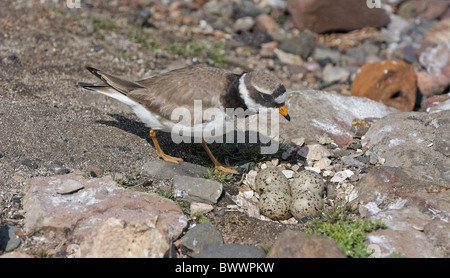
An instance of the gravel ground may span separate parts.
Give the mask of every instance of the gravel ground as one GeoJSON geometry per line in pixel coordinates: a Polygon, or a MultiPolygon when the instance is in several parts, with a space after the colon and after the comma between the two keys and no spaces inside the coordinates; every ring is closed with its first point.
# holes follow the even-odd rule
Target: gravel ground
{"type": "MultiPolygon", "coordinates": [[[[56,4],[49,1],[6,1],[0,10],[0,104],[0,217],[2,223],[16,223],[19,227],[24,215],[21,203],[23,185],[27,178],[42,175],[54,175],[61,167],[70,171],[78,169],[87,172],[89,167],[97,167],[108,173],[121,173],[131,177],[139,175],[142,165],[148,161],[159,159],[148,135],[149,129],[142,124],[127,107],[113,100],[86,92],[77,86],[78,81],[93,81],[94,77],[85,69],[86,65],[96,66],[118,75],[141,79],[163,71],[197,62],[215,63],[207,59],[186,59],[165,50],[175,42],[184,42],[190,38],[201,41],[205,45],[214,45],[219,41],[212,33],[204,34],[173,23],[174,18],[152,22],[155,27],[139,29],[139,10],[134,3],[127,1],[119,5],[114,1],[96,1],[94,6],[90,1],[84,1],[82,9],[67,9],[63,0],[56,4]],[[142,39],[133,33],[140,29],[151,42],[149,46],[142,39]],[[158,49],[152,49],[152,45],[159,45],[158,49]]],[[[278,233],[283,229],[280,224],[253,219],[240,212],[222,217],[210,216],[228,243],[255,244],[271,244],[278,233]]],[[[169,136],[161,133],[159,137],[162,148],[170,155],[183,157],[185,161],[212,167],[209,161],[192,153],[192,146],[172,143],[169,136]]],[[[219,48],[230,61],[243,61],[241,65],[230,63],[224,66],[238,72],[252,64],[252,51],[248,50],[237,53],[228,48],[219,48]]],[[[167,181],[153,182],[153,186],[165,185],[167,181]]],[[[28,250],[38,250],[29,246],[28,250]]]]}

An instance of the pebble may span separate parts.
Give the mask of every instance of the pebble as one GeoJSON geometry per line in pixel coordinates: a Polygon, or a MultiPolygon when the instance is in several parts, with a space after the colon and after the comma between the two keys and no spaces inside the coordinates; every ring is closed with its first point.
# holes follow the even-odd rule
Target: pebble
{"type": "Polygon", "coordinates": [[[212,211],[214,208],[212,205],[203,203],[193,202],[190,205],[190,210],[191,214],[196,213],[204,213],[212,211]]]}
{"type": "Polygon", "coordinates": [[[321,169],[316,167],[310,167],[306,166],[304,167],[305,169],[306,170],[317,173],[319,174],[321,171],[321,169]]]}
{"type": "Polygon", "coordinates": [[[143,174],[157,177],[163,179],[172,179],[175,175],[183,176],[198,177],[200,178],[207,174],[209,169],[206,167],[186,162],[180,163],[181,164],[176,164],[162,160],[155,160],[146,163],[142,166],[142,170],[143,174]]]}
{"type": "Polygon", "coordinates": [[[313,167],[322,170],[326,168],[331,165],[331,160],[327,158],[322,158],[319,160],[315,163],[314,163],[313,167]]]}
{"type": "Polygon", "coordinates": [[[196,225],[187,232],[180,240],[179,244],[184,247],[196,253],[200,252],[200,251],[209,246],[214,245],[223,244],[223,237],[211,222],[204,222],[196,225]]]}
{"type": "Polygon", "coordinates": [[[293,177],[294,171],[290,170],[282,170],[282,172],[286,177],[287,178],[289,179],[293,177]]]}
{"type": "Polygon", "coordinates": [[[16,235],[16,231],[20,231],[18,227],[7,225],[1,225],[0,228],[0,251],[5,252],[11,252],[21,244],[21,240],[17,234],[16,235]]]}
{"type": "Polygon", "coordinates": [[[294,36],[283,41],[281,43],[279,47],[282,50],[286,52],[298,55],[305,59],[312,55],[313,52],[316,45],[316,41],[313,33],[309,30],[305,30],[300,33],[300,35],[294,36]]]}
{"type": "Polygon", "coordinates": [[[322,75],[323,80],[328,83],[343,82],[347,82],[349,78],[350,74],[345,68],[333,66],[331,64],[327,64],[323,70],[322,75]]]}
{"type": "Polygon", "coordinates": [[[255,21],[252,17],[246,16],[248,17],[244,17],[237,19],[233,25],[233,31],[235,32],[244,31],[248,31],[254,26],[255,22],[255,21]]]}
{"type": "Polygon", "coordinates": [[[205,203],[212,204],[216,204],[223,191],[223,187],[222,183],[212,180],[208,179],[185,176],[175,176],[173,180],[173,187],[174,197],[182,199],[188,201],[205,203]]]}
{"type": "Polygon", "coordinates": [[[331,179],[330,181],[333,182],[341,182],[345,180],[351,176],[354,175],[353,171],[347,169],[347,170],[337,172],[331,179]]]}
{"type": "Polygon", "coordinates": [[[70,171],[69,169],[65,168],[61,162],[57,161],[54,162],[48,165],[48,169],[53,172],[53,173],[58,175],[65,174],[69,173],[70,171]]]}
{"type": "Polygon", "coordinates": [[[81,183],[72,179],[65,179],[61,184],[57,186],[55,191],[59,194],[68,194],[73,193],[80,190],[84,188],[84,185],[81,183]]]}
{"type": "Polygon", "coordinates": [[[88,174],[92,177],[99,177],[103,175],[104,171],[101,167],[99,167],[91,165],[92,166],[88,166],[87,170],[88,174]]]}
{"type": "Polygon", "coordinates": [[[352,157],[348,156],[343,156],[342,159],[343,163],[348,166],[359,167],[364,167],[366,164],[352,157]]]}
{"type": "Polygon", "coordinates": [[[21,161],[21,165],[22,164],[26,166],[31,169],[37,169],[39,167],[38,164],[35,164],[37,163],[29,159],[25,159],[21,161]]]}

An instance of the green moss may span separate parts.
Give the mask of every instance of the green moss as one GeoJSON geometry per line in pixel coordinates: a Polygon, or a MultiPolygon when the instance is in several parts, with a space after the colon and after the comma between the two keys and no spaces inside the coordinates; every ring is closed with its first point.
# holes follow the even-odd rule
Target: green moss
{"type": "Polygon", "coordinates": [[[139,43],[146,49],[153,51],[157,50],[161,48],[153,39],[148,37],[144,34],[142,32],[140,29],[135,29],[128,33],[128,38],[136,40],[139,43]]]}
{"type": "Polygon", "coordinates": [[[339,247],[344,253],[347,256],[353,258],[368,258],[372,253],[363,242],[366,240],[366,234],[372,231],[382,228],[386,228],[387,227],[378,220],[374,223],[368,219],[361,219],[357,218],[355,219],[346,219],[338,221],[334,224],[321,220],[313,220],[314,226],[304,232],[324,235],[334,239],[339,247]]]}
{"type": "Polygon", "coordinates": [[[213,169],[208,169],[208,173],[203,176],[203,178],[208,179],[209,179],[220,182],[220,183],[224,183],[226,184],[231,182],[234,181],[234,177],[233,174],[220,171],[216,171],[213,169]]]}
{"type": "Polygon", "coordinates": [[[352,212],[351,207],[347,204],[342,205],[337,205],[324,214],[323,218],[310,220],[309,226],[305,230],[306,233],[322,235],[332,238],[335,240],[339,248],[343,251],[346,256],[353,258],[367,258],[374,252],[366,247],[368,246],[364,242],[368,233],[378,229],[383,229],[388,227],[379,220],[374,222],[367,218],[363,219],[349,216],[352,212]]]}
{"type": "Polygon", "coordinates": [[[217,65],[222,65],[227,63],[225,56],[222,52],[224,45],[220,42],[215,44],[210,48],[204,45],[194,41],[190,41],[183,43],[176,43],[172,44],[167,47],[168,51],[173,55],[175,55],[190,59],[197,58],[210,59],[214,61],[217,65]]]}
{"type": "Polygon", "coordinates": [[[112,19],[103,19],[95,17],[91,17],[92,23],[94,28],[94,32],[96,32],[100,30],[103,30],[115,32],[117,31],[117,28],[114,20],[112,19]]]}
{"type": "Polygon", "coordinates": [[[202,223],[209,222],[212,220],[210,219],[202,214],[203,213],[198,212],[190,215],[192,216],[192,217],[197,219],[198,223],[202,223]]]}

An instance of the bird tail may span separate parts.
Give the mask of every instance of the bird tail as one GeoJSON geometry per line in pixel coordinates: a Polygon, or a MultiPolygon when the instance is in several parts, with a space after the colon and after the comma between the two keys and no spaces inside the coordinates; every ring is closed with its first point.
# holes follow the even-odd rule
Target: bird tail
{"type": "Polygon", "coordinates": [[[103,72],[100,70],[88,66],[87,69],[88,70],[97,77],[105,83],[97,84],[82,82],[78,85],[88,90],[95,91],[100,91],[104,93],[108,93],[110,88],[112,88],[125,95],[126,95],[131,91],[138,89],[145,88],[140,85],[134,82],[129,81],[107,73],[103,72]]]}

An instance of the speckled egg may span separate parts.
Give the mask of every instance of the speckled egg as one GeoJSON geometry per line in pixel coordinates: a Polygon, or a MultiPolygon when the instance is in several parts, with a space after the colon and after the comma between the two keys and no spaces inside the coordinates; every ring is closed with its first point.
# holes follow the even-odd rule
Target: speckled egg
{"type": "Polygon", "coordinates": [[[292,197],[288,194],[282,192],[276,191],[269,191],[261,195],[258,203],[258,207],[261,214],[273,220],[284,220],[288,219],[292,216],[290,212],[290,208],[292,200],[292,197]]]}
{"type": "Polygon", "coordinates": [[[315,217],[319,216],[319,214],[323,207],[324,203],[321,197],[314,193],[309,190],[305,190],[297,193],[297,197],[293,199],[290,209],[291,214],[298,220],[308,216],[315,217]]]}
{"type": "Polygon", "coordinates": [[[323,194],[325,184],[320,174],[311,171],[305,170],[294,174],[292,181],[290,185],[291,193],[292,197],[295,199],[300,192],[307,190],[309,190],[315,193],[321,197],[323,194]]]}
{"type": "Polygon", "coordinates": [[[255,181],[256,191],[260,194],[271,192],[281,192],[290,195],[290,188],[288,180],[284,174],[280,170],[276,168],[267,168],[260,171],[256,176],[255,181]]]}

